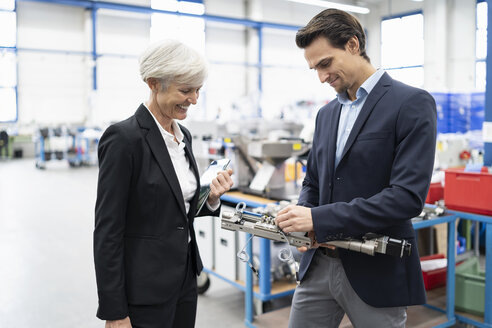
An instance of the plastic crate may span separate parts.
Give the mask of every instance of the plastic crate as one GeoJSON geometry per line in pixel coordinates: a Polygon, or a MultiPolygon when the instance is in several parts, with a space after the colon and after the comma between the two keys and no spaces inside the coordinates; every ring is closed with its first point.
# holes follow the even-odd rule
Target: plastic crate
{"type": "Polygon", "coordinates": [[[447,208],[462,211],[487,215],[492,215],[492,174],[485,172],[464,172],[463,169],[446,169],[445,174],[444,201],[447,208]]]}
{"type": "MultiPolygon", "coordinates": [[[[429,271],[422,271],[425,288],[426,290],[430,290],[438,287],[446,285],[446,281],[447,267],[438,269],[429,271]]],[[[437,259],[442,259],[446,257],[442,254],[435,254],[432,255],[421,257],[421,262],[437,259]]]]}
{"type": "Polygon", "coordinates": [[[456,309],[462,311],[477,315],[484,315],[485,299],[485,272],[480,270],[478,258],[474,257],[467,260],[458,267],[456,268],[455,303],[456,309]]]}
{"type": "Polygon", "coordinates": [[[444,192],[444,188],[440,182],[435,182],[437,183],[431,183],[427,197],[425,201],[425,203],[432,204],[442,199],[443,199],[444,192]]]}

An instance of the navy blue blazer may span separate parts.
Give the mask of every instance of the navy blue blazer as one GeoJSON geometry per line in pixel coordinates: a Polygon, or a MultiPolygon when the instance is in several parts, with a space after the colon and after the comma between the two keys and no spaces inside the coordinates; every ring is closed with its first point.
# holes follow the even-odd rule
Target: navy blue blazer
{"type": "MultiPolygon", "coordinates": [[[[407,306],[425,303],[426,299],[416,242],[411,219],[421,213],[427,195],[433,168],[436,139],[436,106],[433,97],[426,91],[403,84],[384,73],[369,95],[351,131],[338,166],[334,168],[338,122],[342,105],[335,99],[320,109],[317,116],[313,145],[309,155],[306,174],[298,205],[311,207],[315,234],[318,242],[348,238],[359,238],[368,232],[372,232],[408,240],[412,245],[411,257],[400,258],[379,254],[372,256],[340,249],[340,257],[349,281],[360,298],[368,304],[375,307],[407,306]]],[[[301,282],[309,268],[315,250],[310,250],[302,256],[300,269],[301,282]]]]}

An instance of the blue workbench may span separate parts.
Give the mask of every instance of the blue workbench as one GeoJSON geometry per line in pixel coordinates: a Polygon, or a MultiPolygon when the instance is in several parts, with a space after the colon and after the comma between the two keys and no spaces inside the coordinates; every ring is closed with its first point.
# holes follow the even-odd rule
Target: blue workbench
{"type": "MultiPolygon", "coordinates": [[[[437,328],[453,326],[457,321],[472,325],[481,328],[492,328],[492,217],[488,216],[448,210],[447,215],[426,220],[412,222],[415,230],[434,226],[443,223],[447,223],[448,231],[448,247],[447,251],[448,257],[447,279],[446,290],[446,309],[442,309],[429,304],[424,305],[427,307],[446,314],[447,321],[434,327],[437,328]],[[455,243],[456,239],[456,219],[463,219],[481,222],[486,224],[486,252],[485,301],[484,322],[480,322],[455,313],[455,275],[456,253],[455,243]]],[[[250,267],[246,264],[246,285],[241,285],[226,279],[214,272],[206,269],[206,271],[220,278],[229,282],[236,287],[245,292],[245,325],[248,327],[255,327],[253,324],[253,297],[263,302],[293,294],[295,290],[295,284],[292,284],[292,288],[287,288],[280,292],[276,292],[272,293],[272,288],[269,275],[261,275],[262,272],[270,272],[270,240],[260,238],[260,268],[259,287],[258,291],[254,291],[253,280],[253,274],[250,267]]],[[[222,200],[229,203],[236,204],[242,201],[248,206],[253,208],[266,205],[249,200],[231,196],[223,195],[222,200]]],[[[252,243],[248,243],[246,250],[251,259],[253,255],[252,243]]],[[[246,238],[249,239],[251,235],[247,234],[246,238]]]]}
{"type": "MultiPolygon", "coordinates": [[[[256,237],[260,239],[260,250],[259,287],[256,292],[254,289],[252,271],[250,267],[246,264],[246,280],[245,285],[240,284],[225,277],[214,271],[204,267],[204,271],[229,283],[240,290],[245,291],[245,325],[248,327],[255,327],[253,324],[253,300],[254,298],[262,302],[266,302],[275,299],[291,295],[294,293],[296,284],[285,284],[273,286],[270,280],[271,254],[270,250],[271,241],[260,237],[256,237]]],[[[265,199],[265,202],[254,201],[256,197],[250,197],[239,193],[231,192],[222,196],[221,199],[224,203],[237,204],[241,202],[245,203],[247,207],[253,208],[264,207],[267,202],[276,202],[265,199]]],[[[252,242],[247,244],[246,251],[251,260],[253,257],[252,242]]],[[[246,241],[250,238],[252,234],[246,233],[246,241]]]]}

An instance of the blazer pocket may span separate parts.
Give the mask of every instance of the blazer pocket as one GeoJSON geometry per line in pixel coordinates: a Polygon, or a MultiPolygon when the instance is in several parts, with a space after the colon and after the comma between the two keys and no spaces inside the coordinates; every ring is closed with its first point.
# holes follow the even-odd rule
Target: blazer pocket
{"type": "Polygon", "coordinates": [[[159,240],[160,238],[159,236],[153,235],[146,235],[136,234],[128,233],[123,236],[126,238],[131,238],[142,239],[159,240]]]}
{"type": "Polygon", "coordinates": [[[364,133],[359,135],[356,140],[356,141],[369,140],[380,139],[384,139],[388,138],[391,134],[391,131],[380,131],[378,132],[364,133]]]}

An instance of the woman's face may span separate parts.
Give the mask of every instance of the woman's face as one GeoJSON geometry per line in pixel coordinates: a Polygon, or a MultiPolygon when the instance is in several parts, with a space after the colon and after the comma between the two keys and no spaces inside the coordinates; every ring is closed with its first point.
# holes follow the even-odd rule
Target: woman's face
{"type": "Polygon", "coordinates": [[[186,118],[188,109],[191,104],[196,104],[199,96],[199,91],[201,87],[192,87],[188,85],[178,84],[171,83],[166,91],[158,91],[156,95],[156,103],[161,114],[168,119],[173,119],[182,120],[186,118]]]}

